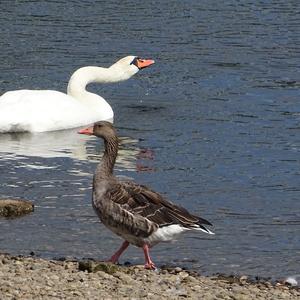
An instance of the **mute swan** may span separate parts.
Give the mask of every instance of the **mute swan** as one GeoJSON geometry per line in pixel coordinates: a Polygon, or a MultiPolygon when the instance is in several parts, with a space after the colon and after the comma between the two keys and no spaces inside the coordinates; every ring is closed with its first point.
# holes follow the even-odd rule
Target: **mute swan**
{"type": "Polygon", "coordinates": [[[128,56],[121,59],[108,68],[89,66],[81,68],[74,72],[70,79],[67,90],[67,94],[58,91],[50,90],[24,90],[8,91],[0,97],[0,133],[11,132],[38,132],[51,131],[72,128],[93,123],[102,120],[113,121],[113,111],[110,105],[101,96],[87,91],[86,87],[90,82],[109,83],[123,81],[128,79],[140,70],[153,64],[155,61],[148,59],[143,59],[133,56],[128,56]]]}
{"type": "Polygon", "coordinates": [[[93,181],[93,196],[92,203],[96,212],[103,224],[116,234],[120,236],[125,240],[120,248],[110,259],[111,263],[116,263],[125,249],[131,244],[142,248],[145,256],[145,268],[150,269],[155,269],[155,266],[150,257],[149,252],[149,248],[160,242],[172,241],[181,233],[191,230],[195,230],[202,231],[209,234],[214,234],[203,225],[212,225],[209,221],[189,213],[186,209],[170,202],[158,193],[142,185],[129,181],[119,181],[113,174],[113,170],[118,152],[118,138],[114,128],[110,122],[101,121],[96,123],[91,127],[79,131],[80,134],[94,135],[104,139],[105,149],[101,164],[99,164],[96,170],[93,181]]]}

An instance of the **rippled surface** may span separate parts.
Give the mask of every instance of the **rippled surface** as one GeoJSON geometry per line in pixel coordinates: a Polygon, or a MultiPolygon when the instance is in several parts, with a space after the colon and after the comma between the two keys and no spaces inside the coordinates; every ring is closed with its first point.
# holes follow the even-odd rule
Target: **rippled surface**
{"type": "MultiPolygon", "coordinates": [[[[24,88],[65,90],[70,74],[80,66],[91,65],[108,66],[117,59],[129,54],[155,58],[157,63],[125,83],[106,86],[92,85],[89,89],[102,95],[111,103],[116,115],[115,123],[123,140],[121,153],[116,168],[117,175],[133,178],[152,187],[214,223],[215,237],[193,234],[187,235],[174,244],[160,244],[152,250],[153,259],[159,264],[168,263],[195,268],[204,273],[227,272],[279,277],[299,273],[300,247],[299,231],[300,221],[299,154],[300,150],[299,67],[299,6],[297,1],[245,1],[241,4],[234,1],[190,1],[146,2],[142,5],[131,1],[16,1],[2,1],[0,13],[1,37],[0,54],[1,64],[0,91],[24,88]]],[[[0,220],[0,251],[29,254],[30,250],[43,257],[66,256],[107,258],[121,242],[100,224],[91,207],[91,178],[103,147],[97,139],[79,136],[74,130],[31,135],[0,135],[0,171],[1,197],[19,197],[34,201],[36,208],[34,214],[15,220],[0,220]]],[[[121,261],[143,262],[142,252],[132,247],[121,261]]]]}

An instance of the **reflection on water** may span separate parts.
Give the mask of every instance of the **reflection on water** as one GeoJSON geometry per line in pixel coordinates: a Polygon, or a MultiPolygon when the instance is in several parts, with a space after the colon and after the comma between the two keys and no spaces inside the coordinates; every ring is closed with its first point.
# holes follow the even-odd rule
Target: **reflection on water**
{"type": "MultiPolygon", "coordinates": [[[[0,153],[5,154],[4,159],[15,160],[18,156],[18,160],[22,157],[25,161],[24,163],[20,163],[19,167],[22,167],[36,169],[52,169],[57,167],[51,166],[37,164],[33,165],[28,162],[28,157],[57,158],[71,158],[77,160],[87,160],[95,162],[99,162],[102,155],[103,148],[100,149],[97,144],[102,144],[102,140],[94,137],[90,137],[78,134],[76,129],[43,133],[24,133],[2,134],[0,136],[0,145],[1,143],[0,153]]],[[[116,168],[122,168],[133,171],[144,168],[137,162],[137,158],[147,158],[147,154],[148,150],[141,150],[136,147],[137,141],[129,137],[120,137],[120,148],[116,163],[116,168]]]]}
{"type": "Polygon", "coordinates": [[[61,130],[63,131],[58,131],[46,133],[24,133],[0,134],[1,152],[12,153],[19,156],[37,156],[46,158],[63,157],[72,157],[80,160],[87,159],[86,144],[87,139],[83,136],[76,133],[76,130],[61,130]]]}

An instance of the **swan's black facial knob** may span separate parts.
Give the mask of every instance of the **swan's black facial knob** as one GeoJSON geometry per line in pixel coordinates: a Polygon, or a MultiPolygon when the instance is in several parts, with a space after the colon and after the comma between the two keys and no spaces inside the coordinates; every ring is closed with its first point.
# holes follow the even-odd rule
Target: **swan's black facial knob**
{"type": "Polygon", "coordinates": [[[136,66],[137,68],[142,69],[147,67],[155,63],[155,61],[150,59],[143,59],[139,57],[135,57],[131,63],[129,64],[132,64],[136,66]]]}

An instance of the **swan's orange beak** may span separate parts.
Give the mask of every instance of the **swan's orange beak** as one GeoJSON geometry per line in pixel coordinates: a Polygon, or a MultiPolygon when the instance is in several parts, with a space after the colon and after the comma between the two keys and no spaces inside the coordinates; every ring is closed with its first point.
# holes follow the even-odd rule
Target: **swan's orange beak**
{"type": "Polygon", "coordinates": [[[155,63],[155,61],[150,59],[144,59],[138,58],[137,61],[137,66],[140,70],[141,69],[148,67],[153,64],[155,63]]]}
{"type": "Polygon", "coordinates": [[[83,129],[79,130],[78,133],[81,134],[89,135],[93,135],[93,126],[83,129]]]}

